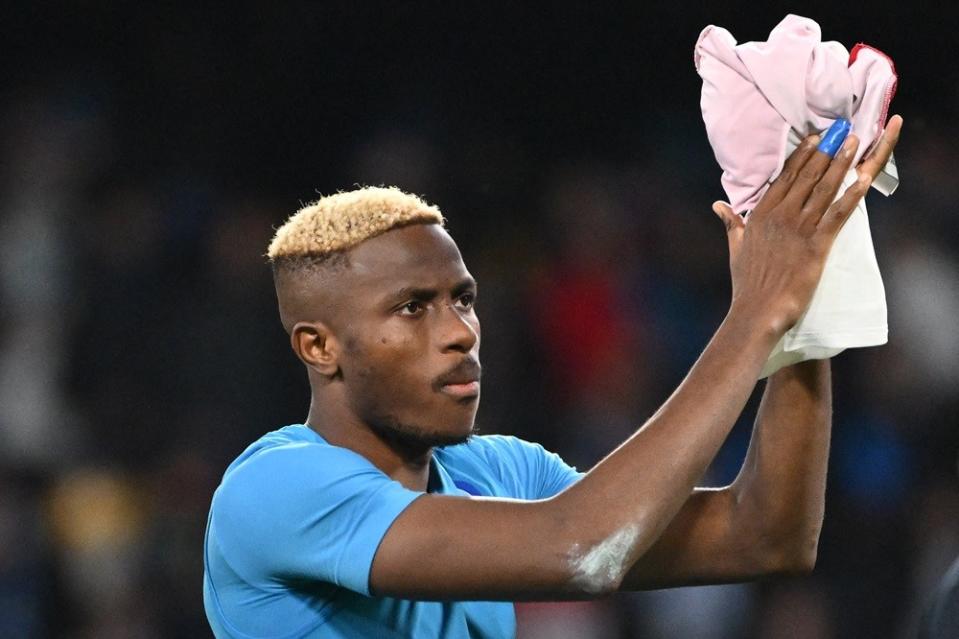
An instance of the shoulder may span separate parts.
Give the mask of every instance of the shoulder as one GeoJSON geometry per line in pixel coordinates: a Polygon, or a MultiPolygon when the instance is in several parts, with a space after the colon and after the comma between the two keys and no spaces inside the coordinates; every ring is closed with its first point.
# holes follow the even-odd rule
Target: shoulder
{"type": "Polygon", "coordinates": [[[372,477],[382,476],[381,472],[362,456],[347,449],[331,445],[304,426],[296,425],[268,433],[252,444],[229,466],[214,497],[213,506],[216,512],[258,504],[273,511],[288,505],[303,504],[306,496],[334,495],[336,484],[366,475],[372,477]]]}
{"type": "Polygon", "coordinates": [[[239,576],[251,583],[271,583],[276,579],[302,579],[339,585],[367,595],[369,567],[379,542],[398,514],[421,494],[407,489],[377,469],[369,460],[348,449],[332,445],[305,427],[289,427],[266,435],[248,448],[229,468],[214,495],[207,531],[207,549],[214,548],[239,576]]]}
{"type": "Polygon", "coordinates": [[[302,463],[312,463],[318,460],[327,460],[333,464],[309,468],[310,471],[336,471],[340,465],[365,462],[369,464],[365,459],[349,450],[329,444],[306,426],[300,425],[292,425],[267,433],[254,442],[230,464],[224,475],[223,484],[227,484],[239,477],[259,474],[268,471],[300,472],[304,470],[302,463]]]}

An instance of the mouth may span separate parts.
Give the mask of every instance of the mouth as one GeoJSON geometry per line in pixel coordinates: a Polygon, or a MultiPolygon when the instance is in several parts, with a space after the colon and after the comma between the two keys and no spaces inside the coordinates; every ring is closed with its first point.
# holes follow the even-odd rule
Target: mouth
{"type": "Polygon", "coordinates": [[[433,382],[433,389],[460,401],[467,402],[475,400],[480,394],[480,379],[482,370],[477,360],[467,357],[456,366],[442,375],[433,382]]]}
{"type": "Polygon", "coordinates": [[[480,388],[480,382],[477,380],[472,380],[459,383],[447,383],[440,387],[441,392],[457,399],[474,399],[479,396],[480,388]]]}

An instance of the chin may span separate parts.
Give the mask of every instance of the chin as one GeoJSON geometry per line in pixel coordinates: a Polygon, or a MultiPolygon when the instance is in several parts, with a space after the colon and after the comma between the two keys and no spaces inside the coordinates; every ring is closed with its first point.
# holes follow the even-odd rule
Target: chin
{"type": "Polygon", "coordinates": [[[454,424],[447,423],[444,427],[436,428],[421,429],[420,432],[421,437],[424,442],[428,441],[432,447],[450,446],[465,443],[474,435],[475,429],[475,425],[474,421],[471,417],[468,423],[454,424]]]}
{"type": "Polygon", "coordinates": [[[455,443],[464,443],[475,434],[475,423],[471,420],[468,426],[456,429],[449,433],[449,437],[459,440],[455,443]]]}
{"type": "Polygon", "coordinates": [[[475,427],[474,423],[475,411],[473,411],[465,423],[461,414],[458,420],[436,420],[445,425],[440,427],[423,425],[422,422],[403,420],[393,416],[377,420],[371,424],[374,430],[381,438],[403,448],[410,449],[422,449],[455,445],[464,443],[472,437],[475,427]]]}

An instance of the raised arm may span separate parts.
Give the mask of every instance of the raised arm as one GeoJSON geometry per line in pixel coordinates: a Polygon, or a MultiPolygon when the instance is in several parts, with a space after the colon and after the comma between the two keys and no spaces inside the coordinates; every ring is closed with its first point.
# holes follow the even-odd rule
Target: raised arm
{"type": "Polygon", "coordinates": [[[696,489],[655,545],[634,564],[624,580],[622,589],[631,590],[741,581],[768,575],[802,573],[813,569],[823,516],[831,418],[830,364],[828,360],[803,362],[783,369],[771,376],[765,389],[744,465],[732,485],[719,489],[696,489]]]}
{"type": "Polygon", "coordinates": [[[783,172],[754,211],[742,239],[742,258],[733,270],[734,298],[728,315],[682,384],[648,422],[573,487],[549,500],[525,503],[499,499],[472,499],[427,495],[420,497],[400,515],[382,541],[372,566],[371,585],[374,594],[423,599],[522,599],[594,596],[619,589],[629,568],[648,553],[685,504],[740,413],[774,344],[798,318],[809,302],[834,237],[870,184],[868,176],[855,184],[830,207],[858,143],[852,135],[835,160],[815,150],[816,138],[809,139],[790,157],[783,172]]]}
{"type": "MultiPolygon", "coordinates": [[[[831,421],[830,362],[810,361],[783,369],[771,376],[765,389],[744,465],[733,484],[723,489],[696,489],[654,547],[633,565],[622,586],[630,590],[694,584],[740,581],[770,574],[807,572],[814,567],[823,516],[831,421]]],[[[886,164],[898,141],[903,119],[896,115],[868,157],[856,168],[862,178],[874,179],[886,164]]],[[[741,255],[745,225],[727,206],[717,203],[716,211],[727,227],[731,269],[735,271],[741,255]]]]}

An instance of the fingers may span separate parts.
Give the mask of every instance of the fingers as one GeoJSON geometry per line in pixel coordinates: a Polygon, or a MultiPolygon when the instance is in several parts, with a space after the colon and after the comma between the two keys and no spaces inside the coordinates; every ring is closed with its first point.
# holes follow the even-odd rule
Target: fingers
{"type": "Polygon", "coordinates": [[[832,161],[831,157],[825,153],[816,150],[800,170],[798,175],[783,199],[785,203],[789,204],[790,208],[802,206],[808,198],[813,190],[820,181],[832,161]]]}
{"type": "Polygon", "coordinates": [[[736,214],[728,204],[724,202],[718,201],[713,203],[712,208],[713,210],[723,223],[727,232],[727,237],[731,259],[735,259],[742,241],[742,236],[745,229],[745,221],[740,215],[736,214]]]}
{"type": "Polygon", "coordinates": [[[805,138],[787,159],[779,175],[770,186],[763,198],[764,206],[772,207],[779,203],[785,197],[796,178],[805,164],[813,154],[820,141],[820,135],[813,135],[805,138]]]}
{"type": "Polygon", "coordinates": [[[804,223],[816,225],[834,200],[845,176],[851,167],[854,157],[859,145],[859,141],[856,135],[849,135],[844,142],[839,152],[829,164],[823,175],[813,187],[800,212],[800,216],[804,223]]]}
{"type": "Polygon", "coordinates": [[[872,177],[863,174],[854,184],[847,188],[842,197],[835,201],[822,217],[817,226],[817,233],[822,233],[830,243],[854,211],[860,200],[864,197],[872,182],[872,177]]]}
{"type": "Polygon", "coordinates": [[[800,171],[799,176],[790,188],[783,201],[789,209],[801,207],[805,203],[813,189],[817,186],[831,161],[848,135],[851,128],[851,122],[843,117],[835,120],[822,137],[822,141],[817,148],[818,153],[813,154],[800,171]]]}
{"type": "Polygon", "coordinates": [[[727,232],[730,232],[737,228],[744,228],[744,221],[742,217],[734,212],[729,204],[721,201],[717,201],[712,204],[712,209],[721,220],[726,228],[727,232]]]}
{"type": "Polygon", "coordinates": [[[872,179],[876,178],[888,161],[899,139],[903,120],[901,116],[895,115],[889,120],[881,137],[867,157],[856,169],[860,176],[867,175],[872,179]]]}

